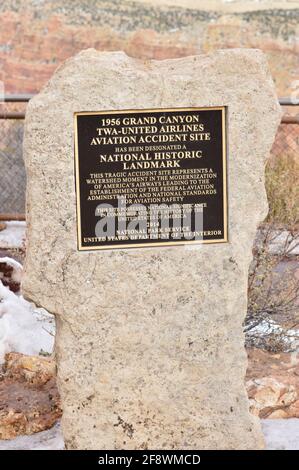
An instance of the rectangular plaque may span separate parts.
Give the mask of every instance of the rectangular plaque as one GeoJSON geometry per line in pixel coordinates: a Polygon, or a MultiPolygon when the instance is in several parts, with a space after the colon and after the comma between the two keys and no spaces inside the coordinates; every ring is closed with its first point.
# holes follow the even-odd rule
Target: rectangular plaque
{"type": "Polygon", "coordinates": [[[77,208],[78,250],[84,250],[142,247],[199,243],[227,242],[226,138],[225,107],[185,108],[130,110],[75,113],[75,164],[77,208]]]}

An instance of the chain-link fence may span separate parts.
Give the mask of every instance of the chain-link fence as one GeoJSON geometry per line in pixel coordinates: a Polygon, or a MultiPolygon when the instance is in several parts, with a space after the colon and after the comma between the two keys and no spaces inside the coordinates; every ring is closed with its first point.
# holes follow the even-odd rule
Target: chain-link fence
{"type": "Polygon", "coordinates": [[[288,155],[293,156],[299,158],[299,113],[297,117],[287,117],[283,118],[282,122],[279,127],[271,152],[274,157],[279,157],[282,155],[288,155]]]}
{"type": "Polygon", "coordinates": [[[25,112],[26,104],[32,95],[15,95],[5,97],[5,101],[0,103],[0,220],[24,219],[25,207],[26,174],[23,160],[22,149],[25,112]]]}
{"type": "Polygon", "coordinates": [[[24,214],[25,210],[25,198],[26,178],[24,164],[22,154],[22,148],[24,121],[20,119],[1,119],[0,130],[0,149],[1,175],[0,213],[3,217],[6,214],[24,214]]]}
{"type": "Polygon", "coordinates": [[[268,162],[266,169],[266,187],[269,206],[269,210],[266,222],[273,224],[278,228],[283,227],[289,230],[298,232],[299,220],[299,112],[299,105],[291,107],[293,109],[283,107],[285,111],[284,115],[271,150],[271,157],[268,162]]]}
{"type": "MultiPolygon", "coordinates": [[[[20,219],[24,218],[25,208],[25,198],[26,178],[22,152],[23,130],[25,113],[17,111],[14,105],[14,111],[10,111],[0,112],[0,170],[1,174],[0,185],[0,220],[8,219],[20,219]]],[[[290,107],[283,106],[286,112],[277,133],[275,141],[271,151],[274,158],[294,158],[299,160],[299,105],[291,107],[296,113],[288,114],[290,107]]],[[[19,95],[7,100],[18,105],[27,101],[31,97],[27,96],[19,95]]]]}

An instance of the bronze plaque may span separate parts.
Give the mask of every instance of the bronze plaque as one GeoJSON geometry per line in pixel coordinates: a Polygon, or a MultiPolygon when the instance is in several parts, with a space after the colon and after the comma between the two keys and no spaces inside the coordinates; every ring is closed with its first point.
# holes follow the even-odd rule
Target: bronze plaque
{"type": "Polygon", "coordinates": [[[92,250],[200,243],[218,243],[227,241],[226,127],[226,116],[225,107],[187,108],[81,112],[75,113],[75,165],[77,208],[78,250],[92,250]]]}

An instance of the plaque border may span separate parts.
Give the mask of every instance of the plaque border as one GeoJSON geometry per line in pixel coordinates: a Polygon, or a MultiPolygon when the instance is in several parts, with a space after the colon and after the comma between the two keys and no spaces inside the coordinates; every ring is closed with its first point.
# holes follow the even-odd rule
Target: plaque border
{"type": "Polygon", "coordinates": [[[75,167],[75,182],[76,204],[76,212],[77,218],[76,222],[77,242],[77,247],[78,251],[89,251],[140,248],[166,247],[182,245],[196,245],[220,243],[225,243],[229,242],[228,235],[228,201],[227,178],[227,118],[227,106],[222,106],[200,107],[155,108],[107,110],[97,111],[85,111],[73,113],[74,121],[74,145],[75,167]],[[79,172],[78,137],[77,116],[86,115],[117,114],[124,113],[131,114],[136,113],[152,112],[197,111],[209,111],[212,110],[222,110],[222,154],[223,176],[223,218],[224,238],[215,240],[190,240],[170,241],[147,243],[117,244],[106,246],[82,246],[81,229],[81,212],[79,172]]]}

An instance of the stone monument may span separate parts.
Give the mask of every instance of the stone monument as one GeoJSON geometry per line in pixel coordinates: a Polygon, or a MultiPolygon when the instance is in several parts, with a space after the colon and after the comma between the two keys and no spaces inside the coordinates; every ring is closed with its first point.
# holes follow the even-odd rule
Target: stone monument
{"type": "Polygon", "coordinates": [[[24,151],[27,176],[27,252],[23,285],[23,295],[55,315],[57,324],[56,351],[59,387],[63,409],[63,432],[68,449],[249,449],[264,448],[259,421],[249,413],[244,377],[247,364],[242,326],[246,312],[248,267],[252,258],[252,245],[257,226],[268,212],[264,183],[264,167],[282,114],[263,54],[257,50],[236,49],[220,51],[213,54],[161,61],[134,60],[121,52],[101,53],[94,50],[83,51],[61,66],[40,94],[32,99],[27,108],[24,151]],[[162,226],[162,218],[148,224],[147,215],[150,204],[175,204],[176,218],[168,229],[162,226]],[[141,217],[138,226],[131,213],[129,225],[115,226],[109,224],[115,215],[126,215],[121,203],[136,204],[141,217]],[[182,239],[176,230],[177,221],[187,223],[182,239]],[[194,228],[195,215],[203,213],[198,225],[194,228]],[[196,210],[188,220],[188,209],[196,210]]]}

